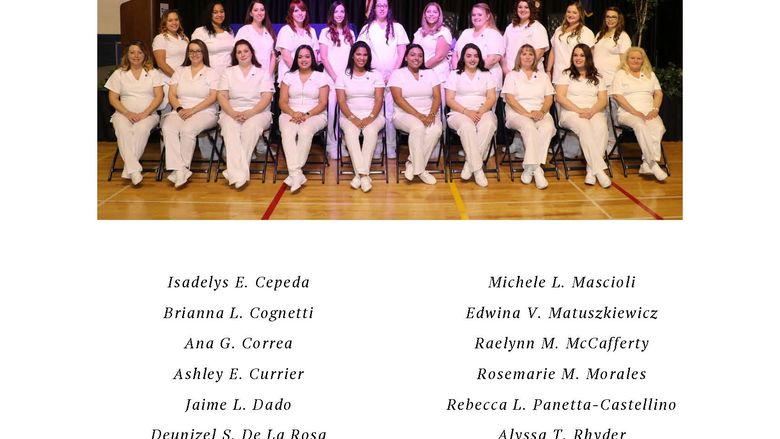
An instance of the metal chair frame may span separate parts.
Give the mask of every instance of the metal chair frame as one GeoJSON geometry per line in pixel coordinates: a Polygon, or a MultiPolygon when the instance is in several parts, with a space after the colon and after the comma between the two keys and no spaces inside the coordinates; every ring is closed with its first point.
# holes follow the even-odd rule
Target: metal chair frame
{"type": "MultiPolygon", "coordinates": [[[[641,152],[639,156],[625,154],[623,144],[625,141],[625,137],[633,138],[634,142],[638,142],[632,128],[620,124],[617,119],[617,114],[611,110],[613,101],[618,105],[610,95],[609,100],[610,128],[615,138],[615,143],[609,153],[609,160],[620,162],[623,171],[624,177],[628,177],[628,169],[639,169],[641,165],[642,159],[641,152]],[[638,162],[635,164],[631,164],[627,162],[638,162]]],[[[659,166],[664,169],[667,175],[671,175],[666,157],[665,150],[662,140],[661,145],[661,152],[662,162],[659,162],[659,166]]]]}
{"type": "MultiPolygon", "coordinates": [[[[576,133],[569,129],[561,126],[559,122],[556,104],[553,104],[550,111],[553,116],[556,129],[556,135],[557,143],[554,151],[553,158],[554,163],[556,163],[556,156],[560,154],[566,180],[569,179],[569,171],[581,171],[586,170],[586,161],[584,157],[580,158],[567,158],[563,150],[563,142],[569,135],[577,137],[576,133]],[[581,165],[569,165],[568,162],[581,162],[581,165]]],[[[609,177],[613,178],[610,161],[608,155],[605,150],[604,156],[607,167],[606,171],[609,177]]]]}
{"type": "MultiPolygon", "coordinates": [[[[501,160],[501,164],[508,164],[510,175],[510,181],[515,182],[515,173],[522,173],[524,169],[521,167],[515,167],[515,163],[521,165],[523,160],[514,157],[514,153],[509,151],[511,145],[511,141],[516,133],[520,135],[519,131],[506,128],[505,112],[505,106],[497,105],[497,115],[500,107],[503,121],[500,123],[499,130],[503,130],[503,137],[507,142],[504,147],[503,156],[501,160]],[[507,131],[511,132],[511,137],[507,135],[507,131]]],[[[560,180],[560,173],[557,164],[556,154],[557,136],[553,136],[547,149],[550,156],[550,164],[546,164],[541,167],[544,173],[554,172],[557,180],[560,180]]],[[[551,114],[553,110],[554,104],[550,110],[551,114]]]]}

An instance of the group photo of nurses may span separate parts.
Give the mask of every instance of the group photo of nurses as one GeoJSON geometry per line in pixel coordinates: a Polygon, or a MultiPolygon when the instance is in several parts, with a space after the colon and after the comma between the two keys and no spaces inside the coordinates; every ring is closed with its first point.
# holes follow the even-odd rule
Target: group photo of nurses
{"type": "Polygon", "coordinates": [[[408,152],[398,168],[407,181],[434,185],[438,182],[432,171],[452,132],[459,141],[460,182],[472,181],[478,189],[491,186],[482,168],[492,158],[498,164],[508,155],[522,163],[520,182],[542,191],[550,186],[546,176],[556,140],[563,152],[583,159],[584,184],[611,188],[608,164],[622,130],[633,130],[642,155],[638,173],[661,182],[668,177],[661,145],[666,129],[659,113],[665,97],[646,50],[633,44],[624,13],[617,6],[603,5],[600,17],[589,12],[593,2],[563,1],[554,26],[542,13],[542,2],[534,0],[501,1],[502,11],[482,1],[462,7],[454,29],[445,2],[412,2],[416,11],[403,13],[416,21],[407,31],[393,9],[409,6],[401,1],[373,0],[354,5],[348,0],[317,2],[312,0],[210,1],[197,17],[185,17],[176,8],[164,11],[150,48],[140,40],[124,45],[121,61],[106,83],[119,155],[124,163],[121,176],[137,187],[143,182],[142,156],[151,133],[159,127],[164,147],[164,170],[172,188],[184,189],[191,180],[193,157],[199,147],[202,157],[219,155],[221,176],[237,191],[251,183],[252,162],[272,147],[286,165],[284,183],[293,194],[305,186],[311,146],[323,135],[326,160],[349,157],[351,188],[368,194],[373,188],[371,165],[398,157],[397,131],[408,137],[408,152]],[[215,130],[216,147],[198,139],[215,130]]]}

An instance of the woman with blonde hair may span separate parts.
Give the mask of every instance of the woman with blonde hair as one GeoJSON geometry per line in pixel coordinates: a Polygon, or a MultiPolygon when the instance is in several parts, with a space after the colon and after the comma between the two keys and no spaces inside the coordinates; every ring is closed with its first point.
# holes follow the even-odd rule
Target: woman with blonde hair
{"type": "Polygon", "coordinates": [[[580,44],[585,44],[589,46],[593,46],[595,42],[595,37],[592,31],[584,25],[584,9],[579,1],[569,2],[566,10],[564,18],[561,24],[555,31],[551,39],[551,48],[546,66],[546,72],[552,79],[553,84],[557,84],[564,80],[563,70],[570,67],[570,60],[574,47],[580,44]]]}
{"type": "Polygon", "coordinates": [[[159,33],[154,38],[152,44],[152,50],[154,58],[159,70],[164,74],[166,78],[164,78],[166,85],[170,82],[170,78],[173,74],[176,67],[181,66],[184,61],[189,40],[186,35],[181,24],[179,14],[174,8],[165,12],[161,17],[159,33]]]}
{"type": "Polygon", "coordinates": [[[639,47],[630,47],[627,52],[613,81],[612,94],[619,107],[617,118],[618,122],[633,129],[642,152],[643,162],[639,170],[640,174],[651,174],[659,181],[665,180],[668,176],[657,162],[661,159],[661,142],[665,129],[663,122],[659,115],[659,110],[664,97],[658,80],[652,69],[650,62],[644,50],[639,47]]]}
{"type": "Polygon", "coordinates": [[[451,63],[453,69],[456,69],[459,61],[459,57],[466,44],[473,43],[479,47],[482,54],[485,66],[490,72],[496,84],[496,89],[500,91],[503,78],[501,65],[500,62],[505,53],[505,46],[503,37],[496,26],[494,16],[489,6],[485,3],[476,3],[471,10],[471,17],[472,27],[463,31],[457,41],[451,63]]]}
{"type": "Polygon", "coordinates": [[[150,132],[156,126],[159,119],[156,110],[162,101],[163,97],[161,74],[153,68],[151,58],[145,45],[140,41],[133,41],[125,49],[120,65],[111,75],[105,85],[109,92],[109,103],[116,110],[111,119],[117,138],[117,143],[124,165],[121,178],[130,179],[133,185],[138,185],[142,180],[142,167],[139,161],[145,149],[150,132]]]}

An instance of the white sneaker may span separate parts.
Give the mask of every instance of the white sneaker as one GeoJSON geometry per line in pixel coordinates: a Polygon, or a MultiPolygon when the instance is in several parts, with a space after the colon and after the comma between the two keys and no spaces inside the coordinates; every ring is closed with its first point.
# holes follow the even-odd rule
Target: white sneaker
{"type": "Polygon", "coordinates": [[[603,170],[596,172],[596,177],[599,183],[602,188],[607,188],[611,186],[611,180],[603,170]]]}
{"type": "Polygon", "coordinates": [[[465,157],[465,153],[463,149],[460,149],[458,152],[458,156],[461,157],[465,157]]]}
{"type": "Polygon", "coordinates": [[[413,167],[411,162],[407,161],[404,173],[405,178],[409,181],[413,181],[414,178],[413,167]]]}
{"type": "Polygon", "coordinates": [[[659,163],[654,163],[652,167],[651,168],[652,173],[658,181],[664,181],[668,176],[666,172],[657,164],[659,163]]]}
{"type": "Polygon", "coordinates": [[[239,189],[244,186],[247,182],[247,180],[240,180],[236,182],[235,181],[234,187],[237,189],[239,189]]]}
{"type": "Polygon", "coordinates": [[[180,171],[173,171],[168,174],[167,179],[171,182],[175,184],[180,171]]]}
{"type": "Polygon", "coordinates": [[[307,180],[305,176],[302,174],[296,175],[298,176],[293,177],[293,183],[291,187],[291,193],[294,193],[301,189],[304,184],[305,184],[307,180]]]}
{"type": "Polygon", "coordinates": [[[436,178],[426,171],[423,171],[419,176],[422,181],[427,184],[432,185],[436,184],[437,181],[436,178]]]}
{"type": "Polygon", "coordinates": [[[188,179],[191,174],[191,171],[188,176],[187,173],[188,171],[181,170],[183,171],[178,171],[177,170],[178,174],[176,178],[175,187],[178,188],[184,185],[188,182],[188,179]]]}
{"type": "Polygon", "coordinates": [[[361,187],[361,178],[359,175],[355,175],[353,179],[351,180],[350,187],[354,189],[357,189],[361,187]]]}
{"type": "Polygon", "coordinates": [[[544,175],[544,171],[540,165],[535,170],[533,175],[537,189],[544,189],[548,187],[548,182],[544,175]]]}
{"type": "Polygon", "coordinates": [[[481,187],[487,187],[488,185],[488,181],[483,171],[483,170],[480,169],[474,173],[474,179],[476,184],[481,187]]]}
{"type": "Polygon", "coordinates": [[[465,181],[470,179],[473,175],[469,165],[467,164],[469,163],[464,163],[460,176],[461,176],[461,179],[465,181]]]}
{"type": "Polygon", "coordinates": [[[289,177],[286,177],[283,183],[290,187],[292,186],[294,181],[294,177],[290,175],[287,176],[289,177]]]}
{"type": "Polygon", "coordinates": [[[639,169],[639,174],[644,175],[649,175],[653,174],[653,173],[650,167],[646,162],[642,162],[639,169]]]}
{"type": "Polygon", "coordinates": [[[533,179],[534,175],[534,172],[530,170],[532,169],[530,168],[524,168],[523,172],[521,175],[520,179],[523,184],[530,184],[533,179]]]}
{"type": "Polygon", "coordinates": [[[589,171],[587,171],[584,183],[587,185],[594,185],[596,182],[596,178],[593,173],[592,173],[589,171]]]}
{"type": "Polygon", "coordinates": [[[130,174],[130,178],[133,185],[136,186],[142,182],[143,178],[141,172],[134,172],[130,174]]]}
{"type": "Polygon", "coordinates": [[[369,192],[372,188],[372,183],[370,177],[366,176],[362,176],[364,177],[360,177],[360,186],[361,190],[365,193],[369,192]]]}

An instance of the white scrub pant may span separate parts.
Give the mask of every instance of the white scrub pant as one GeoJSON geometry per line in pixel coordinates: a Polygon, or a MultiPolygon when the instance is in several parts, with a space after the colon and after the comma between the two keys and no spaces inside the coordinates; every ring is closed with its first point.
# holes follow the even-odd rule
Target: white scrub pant
{"type": "Polygon", "coordinates": [[[661,140],[665,132],[665,128],[661,118],[657,117],[648,121],[643,120],[633,115],[624,112],[618,115],[618,122],[633,129],[642,152],[643,160],[648,161],[657,162],[661,160],[661,140]]]}
{"type": "Polygon", "coordinates": [[[591,119],[580,118],[578,114],[571,111],[563,110],[560,117],[560,125],[571,130],[578,136],[581,148],[584,156],[593,173],[605,170],[607,167],[604,156],[608,140],[608,130],[606,118],[604,112],[594,114],[591,119]]]}
{"type": "Polygon", "coordinates": [[[396,139],[396,130],[394,124],[394,102],[389,87],[384,97],[384,117],[386,120],[386,136],[388,157],[392,158],[396,157],[397,152],[396,139]]]}
{"type": "Polygon", "coordinates": [[[166,170],[184,170],[189,169],[194,153],[197,137],[201,132],[214,127],[217,122],[217,117],[215,113],[211,112],[201,111],[184,120],[176,112],[172,112],[164,117],[161,126],[165,144],[165,148],[166,170]]]}
{"type": "Polygon", "coordinates": [[[437,118],[432,125],[427,127],[417,118],[411,115],[401,112],[393,115],[393,123],[400,129],[409,133],[409,157],[407,163],[407,167],[411,163],[413,171],[413,175],[418,175],[424,172],[433,150],[436,144],[440,139],[442,131],[442,122],[437,118]]]}
{"type": "Polygon", "coordinates": [[[155,113],[148,116],[137,123],[133,123],[123,115],[115,112],[111,119],[117,139],[118,148],[124,164],[122,174],[122,178],[130,178],[130,174],[136,172],[142,172],[142,167],[139,161],[146,147],[151,130],[156,126],[159,120],[159,116],[155,113]]]}
{"type": "Polygon", "coordinates": [[[372,123],[362,129],[363,137],[363,144],[361,148],[359,137],[361,130],[348,119],[340,116],[340,126],[344,134],[344,138],[354,169],[355,175],[369,175],[370,168],[374,152],[376,148],[378,139],[378,133],[385,127],[385,119],[380,114],[372,123]]]}
{"type": "Polygon", "coordinates": [[[279,120],[282,144],[284,151],[289,175],[293,176],[302,174],[302,169],[307,161],[314,135],[326,126],[327,122],[327,115],[322,113],[309,117],[305,122],[298,124],[291,121],[291,116],[284,113],[280,115],[279,120]]]}
{"type": "Polygon", "coordinates": [[[506,126],[511,129],[519,131],[525,147],[523,165],[544,165],[547,159],[547,155],[550,143],[556,132],[556,130],[552,116],[548,112],[541,121],[535,121],[529,117],[521,115],[513,111],[508,111],[506,117],[506,126]]]}
{"type": "Polygon", "coordinates": [[[327,141],[326,152],[330,158],[337,158],[337,141],[334,126],[335,118],[336,114],[337,100],[335,89],[331,84],[328,100],[327,123],[327,141]]]}
{"type": "Polygon", "coordinates": [[[224,141],[227,156],[226,161],[227,169],[224,174],[228,180],[229,184],[250,180],[250,163],[258,140],[263,132],[270,127],[272,116],[270,111],[265,111],[251,117],[242,123],[238,122],[226,113],[222,112],[219,118],[219,123],[224,141]]]}
{"type": "Polygon", "coordinates": [[[479,122],[475,124],[472,119],[461,113],[451,111],[448,115],[448,123],[450,127],[457,131],[459,137],[464,150],[467,164],[472,172],[475,172],[482,169],[483,163],[483,158],[486,154],[494,134],[497,128],[497,118],[494,112],[490,112],[483,114],[479,122]]]}

